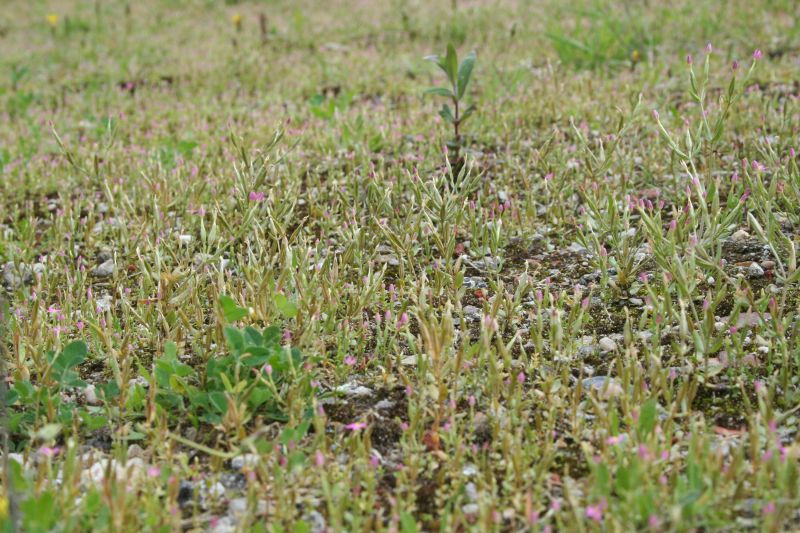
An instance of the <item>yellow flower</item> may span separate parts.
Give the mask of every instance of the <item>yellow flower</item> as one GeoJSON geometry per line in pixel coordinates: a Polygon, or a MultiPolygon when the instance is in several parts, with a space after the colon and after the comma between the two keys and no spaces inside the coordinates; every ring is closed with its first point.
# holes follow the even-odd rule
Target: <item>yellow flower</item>
{"type": "Polygon", "coordinates": [[[4,496],[0,498],[0,522],[5,521],[8,516],[8,510],[9,504],[7,498],[4,496]]]}
{"type": "Polygon", "coordinates": [[[236,13],[232,15],[231,19],[233,23],[237,28],[241,25],[242,17],[239,13],[236,13]]]}
{"type": "Polygon", "coordinates": [[[47,22],[50,26],[54,28],[57,26],[58,22],[58,15],[56,14],[48,14],[46,17],[47,22]]]}
{"type": "Polygon", "coordinates": [[[634,50],[631,54],[631,59],[633,63],[637,63],[639,61],[640,57],[640,53],[638,50],[634,50]]]}

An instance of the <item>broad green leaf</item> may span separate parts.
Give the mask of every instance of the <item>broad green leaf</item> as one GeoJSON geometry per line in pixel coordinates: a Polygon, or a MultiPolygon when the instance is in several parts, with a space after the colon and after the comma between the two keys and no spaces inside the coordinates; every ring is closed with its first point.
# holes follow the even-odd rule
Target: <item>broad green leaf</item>
{"type": "Polygon", "coordinates": [[[298,313],[298,308],[296,304],[288,299],[285,295],[279,293],[274,296],[275,304],[281,314],[285,318],[294,318],[298,313]]]}
{"type": "Polygon", "coordinates": [[[225,295],[221,295],[219,300],[224,314],[225,321],[229,323],[234,322],[243,318],[247,315],[247,310],[237,306],[236,302],[230,297],[225,295]]]}
{"type": "Polygon", "coordinates": [[[277,326],[272,326],[266,327],[263,333],[263,345],[268,347],[272,346],[276,347],[280,345],[282,334],[281,329],[277,326]]]}
{"type": "Polygon", "coordinates": [[[253,327],[249,326],[244,329],[244,336],[246,344],[250,346],[261,346],[263,343],[263,339],[261,333],[253,327]]]}
{"type": "Polygon", "coordinates": [[[82,341],[74,341],[65,347],[62,351],[60,355],[61,362],[68,368],[74,368],[84,361],[88,352],[87,345],[82,341]]]}
{"type": "Polygon", "coordinates": [[[226,326],[224,330],[224,334],[230,346],[233,350],[237,352],[241,352],[244,348],[244,338],[241,332],[236,328],[230,326],[226,326]]]}

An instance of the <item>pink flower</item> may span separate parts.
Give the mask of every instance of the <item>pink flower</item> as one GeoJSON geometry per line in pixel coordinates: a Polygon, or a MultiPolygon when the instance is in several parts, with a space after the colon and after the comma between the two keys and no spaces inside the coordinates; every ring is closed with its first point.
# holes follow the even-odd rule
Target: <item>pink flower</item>
{"type": "Polygon", "coordinates": [[[756,60],[760,60],[763,56],[762,52],[760,49],[756,49],[753,54],[753,59],[756,60]]]}
{"type": "Polygon", "coordinates": [[[591,505],[586,508],[586,516],[591,520],[597,522],[601,522],[603,518],[603,511],[600,505],[591,505]]]}
{"type": "Polygon", "coordinates": [[[50,447],[44,446],[38,449],[39,454],[49,458],[59,454],[61,450],[59,447],[50,447]]]}
{"type": "Polygon", "coordinates": [[[272,375],[273,369],[271,365],[269,364],[265,364],[263,368],[263,370],[266,374],[271,375],[272,375]]]}
{"type": "Polygon", "coordinates": [[[315,462],[317,467],[323,467],[325,463],[325,458],[324,454],[320,451],[318,450],[315,455],[315,462]]]}
{"type": "Polygon", "coordinates": [[[649,462],[651,455],[648,449],[644,444],[640,444],[637,450],[637,453],[640,458],[644,461],[649,462]]]}
{"type": "Polygon", "coordinates": [[[398,330],[405,326],[409,321],[408,313],[404,312],[400,315],[400,316],[397,322],[397,328],[398,330]]]}
{"type": "Polygon", "coordinates": [[[550,508],[554,511],[556,512],[560,510],[561,509],[561,505],[559,500],[553,500],[550,505],[550,508]]]}
{"type": "Polygon", "coordinates": [[[686,59],[686,63],[691,66],[693,63],[693,59],[691,54],[687,54],[686,59]]]}
{"type": "Polygon", "coordinates": [[[148,468],[147,473],[148,477],[154,478],[159,476],[161,472],[160,468],[159,468],[155,466],[152,466],[148,468]]]}
{"type": "Polygon", "coordinates": [[[775,512],[776,507],[774,503],[775,502],[767,502],[762,509],[762,514],[766,516],[771,514],[775,512]]]}
{"type": "Polygon", "coordinates": [[[345,357],[344,362],[346,365],[351,366],[355,365],[356,361],[355,357],[351,355],[349,355],[345,357]]]}
{"type": "Polygon", "coordinates": [[[249,194],[249,200],[253,202],[260,202],[264,200],[266,196],[264,192],[260,192],[252,191],[249,194]]]}
{"type": "Polygon", "coordinates": [[[525,383],[526,377],[524,373],[525,372],[520,372],[517,376],[517,382],[521,384],[525,383]]]}
{"type": "Polygon", "coordinates": [[[367,424],[363,422],[355,422],[348,424],[344,427],[347,429],[355,432],[366,428],[367,424]]]}

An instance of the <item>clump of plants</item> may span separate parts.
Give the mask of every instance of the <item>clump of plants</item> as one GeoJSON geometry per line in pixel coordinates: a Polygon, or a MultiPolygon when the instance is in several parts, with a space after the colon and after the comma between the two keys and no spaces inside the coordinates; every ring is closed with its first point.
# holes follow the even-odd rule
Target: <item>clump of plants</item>
{"type": "MultiPolygon", "coordinates": [[[[281,345],[282,333],[278,326],[270,326],[261,331],[251,326],[239,328],[229,324],[224,326],[224,334],[228,347],[228,354],[222,357],[210,357],[202,371],[180,361],[175,343],[166,342],[162,358],[156,359],[154,377],[157,388],[156,401],[162,408],[187,416],[194,424],[205,423],[221,427],[227,432],[234,431],[243,437],[245,425],[257,416],[270,421],[288,421],[290,411],[304,412],[305,402],[313,393],[310,373],[303,370],[304,359],[299,349],[281,345]],[[287,394],[290,388],[294,394],[287,394]]],[[[247,315],[247,310],[237,306],[230,297],[222,296],[220,302],[226,322],[238,321],[247,315]]]]}

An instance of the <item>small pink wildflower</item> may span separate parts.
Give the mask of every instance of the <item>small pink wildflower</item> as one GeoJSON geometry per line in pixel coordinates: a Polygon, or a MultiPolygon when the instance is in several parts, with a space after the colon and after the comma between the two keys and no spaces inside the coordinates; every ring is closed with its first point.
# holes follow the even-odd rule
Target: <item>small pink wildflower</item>
{"type": "Polygon", "coordinates": [[[601,522],[603,519],[603,511],[600,505],[591,505],[586,508],[586,516],[591,520],[597,522],[601,522]]]}
{"type": "Polygon", "coordinates": [[[397,322],[397,328],[398,330],[405,326],[409,321],[408,313],[404,312],[400,315],[400,316],[397,322]]]}
{"type": "Polygon", "coordinates": [[[61,450],[59,447],[50,447],[44,446],[38,449],[39,454],[49,458],[59,454],[61,450]]]}
{"type": "Polygon", "coordinates": [[[264,192],[261,192],[251,191],[248,197],[251,202],[262,202],[265,198],[266,196],[264,192]]]}
{"type": "Polygon", "coordinates": [[[352,422],[354,423],[346,424],[345,428],[354,432],[357,431],[364,429],[368,426],[365,422],[352,422]]]}

